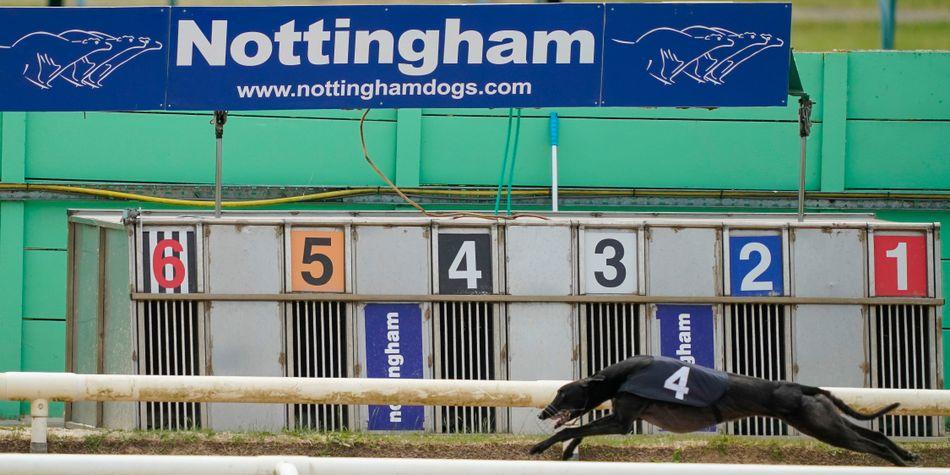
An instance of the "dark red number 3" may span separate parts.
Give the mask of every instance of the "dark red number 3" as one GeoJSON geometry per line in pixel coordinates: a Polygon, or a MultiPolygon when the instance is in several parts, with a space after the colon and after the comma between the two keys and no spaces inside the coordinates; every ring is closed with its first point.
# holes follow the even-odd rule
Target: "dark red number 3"
{"type": "Polygon", "coordinates": [[[182,253],[183,247],[179,241],[171,239],[165,239],[158,242],[152,254],[152,272],[157,283],[163,288],[168,288],[172,289],[181,286],[185,277],[185,268],[183,263],[179,258],[174,255],[165,256],[166,249],[170,249],[176,253],[182,253]],[[170,280],[165,277],[165,266],[172,266],[172,276],[170,280]]]}

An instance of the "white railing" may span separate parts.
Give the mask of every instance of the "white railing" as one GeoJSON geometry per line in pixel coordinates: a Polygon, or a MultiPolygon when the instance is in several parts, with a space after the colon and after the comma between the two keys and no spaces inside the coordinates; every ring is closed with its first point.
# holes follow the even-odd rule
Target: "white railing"
{"type": "MultiPolygon", "coordinates": [[[[564,381],[511,381],[404,379],[188,376],[94,375],[66,373],[32,373],[9,372],[0,374],[0,400],[22,400],[31,402],[33,451],[46,452],[46,427],[49,401],[134,401],[346,404],[379,404],[514,407],[530,407],[541,408],[548,404],[564,381]]],[[[859,411],[872,412],[896,401],[902,404],[893,414],[941,416],[950,416],[950,391],[931,390],[846,388],[826,388],[859,411]]]]}
{"type": "Polygon", "coordinates": [[[515,461],[418,459],[322,458],[269,456],[251,457],[217,456],[71,455],[0,454],[0,464],[5,475],[167,475],[195,474],[210,475],[381,475],[402,474],[425,475],[435,474],[470,475],[566,475],[570,474],[599,475],[822,475],[945,474],[947,469],[877,467],[713,464],[515,461]]]}

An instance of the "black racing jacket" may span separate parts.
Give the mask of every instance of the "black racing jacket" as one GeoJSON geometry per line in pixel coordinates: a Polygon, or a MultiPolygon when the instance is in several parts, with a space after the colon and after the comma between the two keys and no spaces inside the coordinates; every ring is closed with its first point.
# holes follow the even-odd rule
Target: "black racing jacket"
{"type": "Polygon", "coordinates": [[[620,388],[619,392],[625,392],[651,400],[697,407],[708,407],[718,401],[728,389],[728,373],[688,363],[672,358],[656,356],[648,365],[630,374],[620,388]]]}

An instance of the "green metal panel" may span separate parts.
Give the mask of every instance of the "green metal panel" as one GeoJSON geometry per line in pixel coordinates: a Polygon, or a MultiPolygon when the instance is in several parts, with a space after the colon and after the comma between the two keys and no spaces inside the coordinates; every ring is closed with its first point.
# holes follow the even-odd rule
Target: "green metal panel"
{"type": "MultiPolygon", "coordinates": [[[[941,262],[942,290],[942,297],[946,299],[950,298],[950,259],[942,259],[941,262]]],[[[946,329],[950,329],[950,305],[945,304],[943,307],[942,322],[942,326],[946,329]]],[[[944,349],[945,353],[950,353],[950,347],[945,346],[944,349]]],[[[949,371],[950,367],[944,367],[949,371]]]]}
{"type": "MultiPolygon", "coordinates": [[[[796,190],[798,181],[799,147],[798,126],[793,123],[765,122],[748,122],[739,127],[729,121],[692,121],[678,120],[656,121],[606,119],[566,119],[560,119],[559,162],[560,182],[563,186],[723,188],[796,190]]],[[[423,117],[422,180],[423,184],[461,184],[496,185],[504,147],[507,119],[499,117],[423,117]]],[[[545,186],[550,184],[550,152],[547,118],[523,118],[514,179],[516,185],[545,186]]],[[[808,152],[807,189],[818,189],[819,150],[813,146],[808,152]]],[[[813,130],[815,141],[820,141],[822,126],[816,125],[813,130]]]]}
{"type": "MultiPolygon", "coordinates": [[[[129,181],[187,183],[209,183],[213,181],[215,150],[213,131],[206,116],[166,114],[91,113],[85,116],[80,113],[31,113],[27,137],[28,151],[26,173],[29,180],[54,179],[104,181],[129,181]]],[[[229,119],[225,130],[223,180],[225,184],[324,185],[376,185],[382,183],[361,159],[358,121],[348,120],[251,117],[236,116],[229,119]]],[[[380,168],[391,175],[394,168],[395,126],[392,121],[367,121],[366,128],[370,152],[380,168]]]]}
{"type": "MultiPolygon", "coordinates": [[[[354,109],[346,110],[296,110],[240,111],[229,113],[229,117],[266,117],[283,118],[288,117],[321,119],[340,119],[359,120],[364,110],[354,109]]],[[[397,110],[393,109],[373,109],[367,117],[368,120],[386,120],[393,121],[397,120],[397,110]]],[[[212,113],[208,113],[209,120],[212,113]]]]}
{"type": "Polygon", "coordinates": [[[947,85],[947,80],[950,76],[950,63],[945,52],[914,51],[901,53],[891,52],[879,52],[859,54],[849,54],[849,94],[852,99],[849,103],[848,117],[864,119],[950,120],[950,89],[947,85]]]}
{"type": "Polygon", "coordinates": [[[944,350],[943,355],[944,381],[944,385],[945,389],[950,389],[950,378],[947,377],[946,372],[950,367],[950,351],[947,350],[950,349],[950,329],[944,329],[943,332],[943,346],[944,350]]]}
{"type": "Polygon", "coordinates": [[[950,122],[928,122],[866,121],[849,120],[847,131],[846,186],[850,189],[917,189],[950,190],[950,160],[947,155],[950,148],[950,122]]]}
{"type": "Polygon", "coordinates": [[[25,202],[25,248],[67,250],[67,221],[66,206],[59,202],[41,201],[25,202]]]}
{"type": "MultiPolygon", "coordinates": [[[[2,283],[0,287],[0,371],[21,371],[22,318],[23,314],[23,233],[24,205],[19,202],[1,202],[0,207],[0,272],[2,283]]],[[[0,419],[17,418],[19,411],[19,404],[15,402],[0,402],[0,419]]]]}
{"type": "Polygon", "coordinates": [[[398,111],[396,154],[396,173],[393,181],[399,186],[412,187],[419,186],[420,166],[421,114],[420,109],[403,109],[398,111]]]}
{"type": "Polygon", "coordinates": [[[22,182],[24,175],[24,168],[25,146],[24,138],[26,131],[26,113],[11,113],[3,113],[3,118],[0,122],[0,181],[11,183],[22,182]]]}
{"type": "MultiPolygon", "coordinates": [[[[24,320],[23,325],[22,370],[27,371],[58,372],[65,371],[65,323],[60,321],[38,320],[24,320]]],[[[58,402],[50,403],[50,417],[62,417],[63,411],[63,404],[58,402]]],[[[21,409],[24,414],[29,414],[29,406],[28,402],[22,402],[21,409]]]]}
{"type": "Polygon", "coordinates": [[[54,250],[24,250],[24,277],[23,310],[24,316],[28,318],[65,319],[66,295],[66,251],[54,250]]]}
{"type": "Polygon", "coordinates": [[[824,64],[824,101],[819,107],[823,112],[823,134],[821,143],[821,191],[843,191],[845,186],[844,182],[846,145],[845,140],[847,123],[846,116],[849,95],[847,87],[848,77],[848,54],[826,54],[824,64]]]}

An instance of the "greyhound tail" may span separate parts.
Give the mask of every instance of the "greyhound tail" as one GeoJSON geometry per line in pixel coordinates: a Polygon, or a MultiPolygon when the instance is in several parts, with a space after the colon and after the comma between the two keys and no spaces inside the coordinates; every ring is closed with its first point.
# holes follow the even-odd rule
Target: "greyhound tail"
{"type": "Polygon", "coordinates": [[[848,405],[830,392],[821,388],[801,385],[804,394],[813,396],[818,395],[822,395],[826,397],[841,411],[851,417],[858,420],[872,420],[882,416],[892,411],[901,405],[898,403],[893,403],[875,412],[868,414],[860,412],[848,405]]]}

